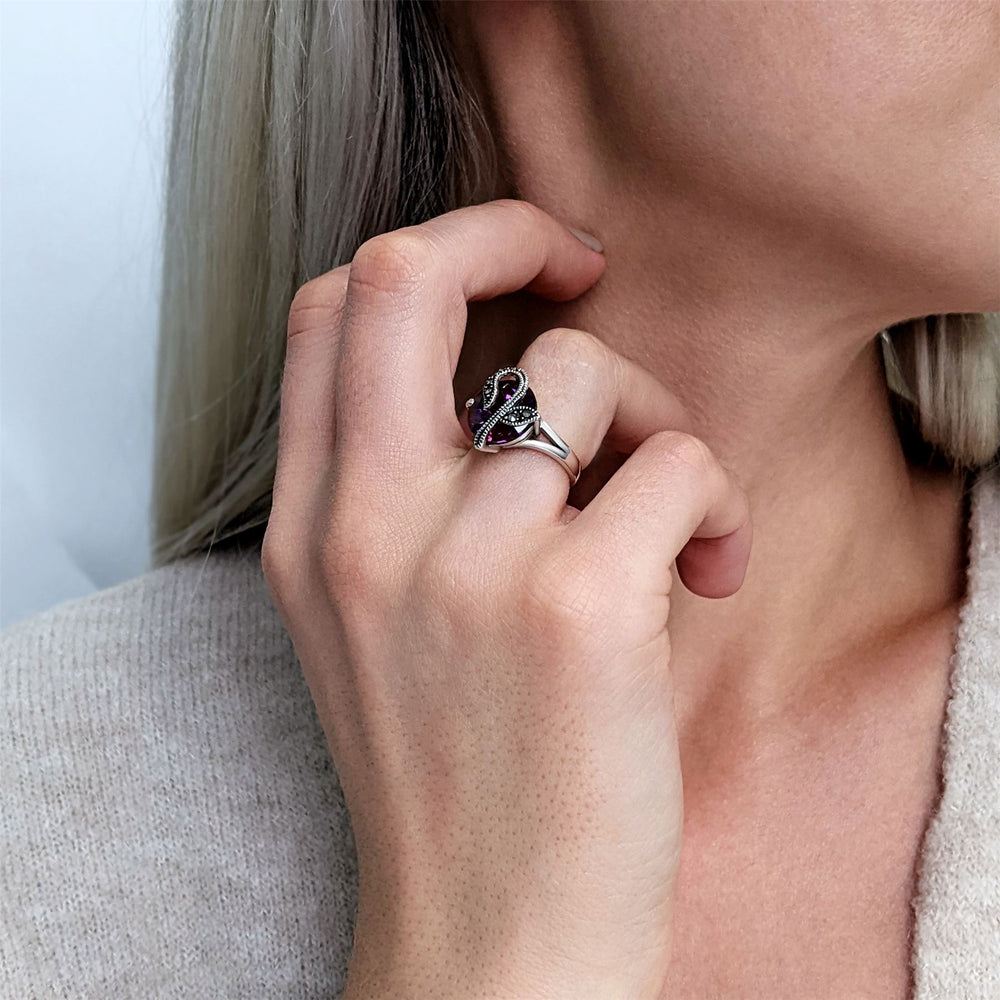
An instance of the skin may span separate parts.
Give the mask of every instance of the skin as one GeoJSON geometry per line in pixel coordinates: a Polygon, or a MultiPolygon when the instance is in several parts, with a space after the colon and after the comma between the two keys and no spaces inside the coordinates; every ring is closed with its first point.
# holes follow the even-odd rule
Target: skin
{"type": "Polygon", "coordinates": [[[461,63],[485,103],[510,179],[496,194],[538,205],[537,216],[502,201],[368,242],[349,265],[303,287],[291,310],[275,503],[264,546],[264,571],[303,664],[353,816],[362,871],[357,940],[346,997],[845,997],[906,995],[912,869],[937,791],[937,754],[955,621],[964,589],[961,478],[912,467],[901,452],[875,348],[879,329],[914,315],[1000,309],[996,238],[1000,9],[993,3],[480,3],[443,5],[461,63]],[[592,467],[566,500],[566,476],[551,459],[521,449],[486,458],[468,452],[458,424],[439,412],[443,389],[407,397],[407,412],[371,406],[379,386],[452,377],[458,403],[516,357],[529,373],[543,414],[592,467]],[[604,260],[564,233],[550,217],[598,235],[604,260]],[[574,754],[597,744],[601,766],[589,773],[574,754]],[[403,428],[423,442],[420,450],[393,448],[403,428]],[[483,518],[505,532],[483,547],[483,518]],[[601,849],[625,828],[628,848],[601,849]],[[567,888],[556,903],[539,886],[567,888]]]}
{"type": "MultiPolygon", "coordinates": [[[[706,687],[733,663],[741,700],[772,701],[796,681],[821,629],[825,642],[850,646],[865,624],[900,622],[954,600],[958,509],[954,478],[923,475],[903,460],[877,361],[875,334],[886,325],[915,315],[1000,309],[1000,257],[996,249],[1000,142],[1000,6],[992,3],[478,3],[447,7],[468,64],[477,56],[480,83],[518,182],[515,193],[603,240],[610,268],[588,295],[557,307],[525,299],[517,313],[529,332],[506,333],[490,320],[505,304],[487,303],[469,341],[500,340],[490,358],[509,358],[540,329],[558,323],[588,330],[656,375],[682,399],[702,437],[752,496],[757,546],[740,595],[721,604],[676,598],[673,608],[674,647],[706,687]],[[830,580],[851,580],[830,609],[830,580]]],[[[470,382],[488,368],[469,353],[470,382]]]]}
{"type": "Polygon", "coordinates": [[[474,316],[468,339],[482,345],[456,380],[461,387],[513,356],[533,332],[558,323],[585,329],[654,373],[684,401],[700,436],[750,496],[755,541],[744,585],[726,601],[710,601],[675,586],[669,623],[687,812],[674,953],[664,996],[905,995],[913,863],[937,790],[937,750],[953,633],[964,588],[961,479],[910,467],[901,453],[876,352],[878,330],[914,315],[1000,309],[997,234],[1000,199],[1000,6],[994,3],[879,3],[446,3],[444,13],[465,70],[487,109],[513,182],[496,193],[526,198],[603,241],[609,266],[598,285],[573,303],[485,303],[474,316]]]}
{"type": "Polygon", "coordinates": [[[466,325],[467,303],[525,289],[554,300],[572,300],[605,270],[605,261],[543,210],[521,200],[494,200],[370,239],[347,264],[302,286],[290,307],[273,505],[262,549],[263,572],[300,658],[351,815],[358,855],[359,899],[345,1000],[426,997],[430,1000],[651,998],[659,995],[669,959],[683,804],[667,629],[673,561],[692,591],[715,598],[733,594],[744,577],[752,534],[745,494],[703,442],[684,430],[691,422],[678,399],[651,374],[582,331],[557,327],[533,340],[520,362],[549,385],[571,373],[575,405],[559,416],[586,467],[605,439],[631,454],[584,510],[566,504],[569,482],[561,467],[520,448],[491,463],[471,449],[448,396],[466,325]],[[405,382],[427,390],[395,397],[383,387],[405,382]],[[423,443],[420,449],[398,447],[411,435],[423,443]]]}

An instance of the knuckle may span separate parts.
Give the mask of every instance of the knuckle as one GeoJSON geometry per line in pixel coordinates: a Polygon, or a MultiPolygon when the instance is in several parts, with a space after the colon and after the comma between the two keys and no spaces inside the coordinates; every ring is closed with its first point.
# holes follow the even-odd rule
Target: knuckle
{"type": "Polygon", "coordinates": [[[290,568],[281,544],[278,540],[276,530],[270,521],[266,527],[261,549],[261,567],[263,576],[272,590],[280,586],[283,581],[287,580],[290,568]]]}
{"type": "Polygon", "coordinates": [[[296,291],[291,302],[290,311],[306,311],[318,308],[329,308],[338,304],[344,292],[349,273],[349,265],[343,265],[304,282],[296,291]]]}
{"type": "Polygon", "coordinates": [[[545,555],[536,563],[524,584],[519,590],[518,616],[536,633],[546,636],[561,648],[579,649],[584,644],[592,644],[602,628],[601,622],[606,620],[600,588],[601,575],[592,566],[575,564],[569,568],[564,561],[545,555]]]}
{"type": "Polygon", "coordinates": [[[358,248],[350,265],[349,284],[352,289],[362,288],[380,292],[392,292],[413,284],[426,276],[432,261],[432,248],[429,241],[412,228],[404,230],[398,230],[372,237],[358,248]]]}
{"type": "Polygon", "coordinates": [[[298,555],[299,547],[297,540],[290,530],[273,514],[268,522],[262,542],[260,558],[262,574],[273,598],[281,611],[288,607],[293,601],[300,584],[302,562],[298,555]]]}
{"type": "Polygon", "coordinates": [[[537,226],[552,222],[552,217],[540,207],[529,201],[511,198],[499,198],[489,203],[513,219],[521,221],[528,225],[537,226]]]}
{"type": "Polygon", "coordinates": [[[289,339],[302,331],[326,324],[330,318],[336,318],[342,309],[349,275],[349,265],[343,265],[307,281],[297,289],[290,304],[288,316],[288,333],[289,339]]]}
{"type": "Polygon", "coordinates": [[[522,360],[524,367],[555,368],[563,378],[572,379],[575,385],[581,381],[588,385],[605,382],[610,376],[613,384],[617,385],[616,355],[594,335],[582,330],[561,327],[545,330],[526,349],[522,360]]]}
{"type": "Polygon", "coordinates": [[[657,450],[663,467],[675,475],[680,474],[698,481],[714,476],[718,469],[718,463],[712,451],[704,441],[693,435],[677,430],[658,431],[649,439],[657,450]]]}
{"type": "Polygon", "coordinates": [[[542,332],[526,351],[526,355],[532,350],[556,356],[562,361],[596,369],[602,366],[607,359],[608,349],[599,339],[589,332],[573,328],[557,327],[542,332]]]}

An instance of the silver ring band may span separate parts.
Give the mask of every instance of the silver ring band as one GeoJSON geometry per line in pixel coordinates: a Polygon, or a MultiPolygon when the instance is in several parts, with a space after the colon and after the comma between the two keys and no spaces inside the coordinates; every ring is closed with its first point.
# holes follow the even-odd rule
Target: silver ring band
{"type": "Polygon", "coordinates": [[[557,460],[569,475],[571,487],[576,483],[582,470],[579,458],[573,450],[538,413],[534,392],[528,386],[528,375],[520,368],[512,366],[498,370],[487,379],[480,393],[466,401],[467,432],[471,435],[473,446],[476,450],[494,453],[506,448],[525,447],[539,451],[557,460]]]}

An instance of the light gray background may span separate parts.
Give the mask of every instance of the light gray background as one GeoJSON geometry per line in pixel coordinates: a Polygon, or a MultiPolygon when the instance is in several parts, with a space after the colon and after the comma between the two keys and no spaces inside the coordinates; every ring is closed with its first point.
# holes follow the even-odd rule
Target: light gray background
{"type": "Polygon", "coordinates": [[[160,253],[159,219],[162,183],[170,4],[159,0],[1,1],[0,6],[0,495],[0,625],[127,578],[147,569],[147,514],[150,492],[153,370],[160,253]]]}

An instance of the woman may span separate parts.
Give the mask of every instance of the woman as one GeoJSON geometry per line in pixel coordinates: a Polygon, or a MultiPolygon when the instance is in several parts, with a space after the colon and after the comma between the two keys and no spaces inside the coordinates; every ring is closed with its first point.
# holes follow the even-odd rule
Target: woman
{"type": "Polygon", "coordinates": [[[4,972],[11,995],[438,997],[442,998],[989,997],[1000,992],[1000,726],[1000,354],[997,237],[998,5],[759,3],[212,4],[184,7],[178,23],[156,474],[157,571],[10,630],[4,654],[17,664],[7,712],[13,795],[7,821],[4,972]]]}

